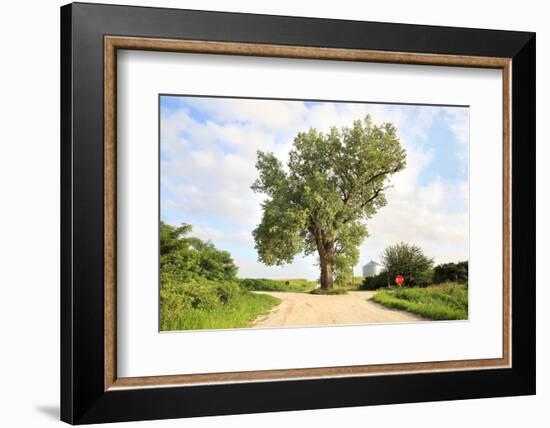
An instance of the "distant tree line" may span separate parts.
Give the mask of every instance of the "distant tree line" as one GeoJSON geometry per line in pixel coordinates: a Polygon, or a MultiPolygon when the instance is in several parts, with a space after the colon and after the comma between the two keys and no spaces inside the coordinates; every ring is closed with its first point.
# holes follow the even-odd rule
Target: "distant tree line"
{"type": "Polygon", "coordinates": [[[405,243],[398,243],[385,249],[381,260],[384,267],[381,273],[375,276],[364,278],[361,288],[369,290],[395,285],[395,279],[398,274],[404,277],[404,286],[411,287],[424,287],[431,284],[438,284],[448,282],[453,282],[467,284],[468,280],[468,261],[464,261],[456,263],[448,263],[440,264],[434,267],[434,260],[424,255],[423,251],[418,246],[405,243]]]}
{"type": "Polygon", "coordinates": [[[468,282],[468,261],[464,261],[456,263],[447,263],[438,265],[434,268],[433,281],[435,283],[451,282],[466,283],[468,282]]]}

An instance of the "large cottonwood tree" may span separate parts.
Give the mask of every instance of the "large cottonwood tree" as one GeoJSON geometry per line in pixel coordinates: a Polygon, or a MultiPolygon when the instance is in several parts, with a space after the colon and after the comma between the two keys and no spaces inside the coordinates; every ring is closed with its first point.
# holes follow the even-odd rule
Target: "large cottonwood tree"
{"type": "Polygon", "coordinates": [[[286,168],[273,153],[258,152],[256,166],[260,176],[252,185],[252,190],[268,195],[262,204],[263,214],[261,222],[253,232],[259,260],[267,265],[281,265],[292,262],[297,253],[318,254],[321,288],[327,290],[332,288],[335,274],[341,273],[357,263],[359,258],[359,246],[368,235],[365,221],[374,215],[386,202],[384,192],[388,187],[387,183],[390,176],[406,166],[406,152],[401,146],[395,126],[390,123],[376,125],[368,115],[364,120],[356,120],[351,127],[333,128],[327,134],[311,129],[296,135],[286,168]]]}

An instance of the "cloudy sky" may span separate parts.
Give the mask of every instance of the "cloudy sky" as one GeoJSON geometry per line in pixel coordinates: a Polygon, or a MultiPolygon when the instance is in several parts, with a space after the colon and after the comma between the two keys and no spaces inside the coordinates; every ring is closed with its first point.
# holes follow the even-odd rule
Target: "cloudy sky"
{"type": "Polygon", "coordinates": [[[396,125],[401,142],[407,153],[407,168],[393,177],[387,195],[388,203],[367,224],[370,236],[362,243],[360,260],[354,272],[360,276],[360,266],[371,260],[379,261],[383,248],[401,241],[417,244],[438,263],[468,259],[468,152],[469,128],[468,109],[464,107],[416,106],[409,105],[211,98],[180,96],[162,96],[160,101],[161,219],[170,224],[190,223],[193,227],[193,235],[212,242],[218,247],[229,251],[239,267],[239,276],[275,278],[318,278],[318,272],[315,257],[296,256],[294,263],[281,267],[269,267],[258,262],[251,232],[260,221],[263,196],[252,192],[250,186],[256,177],[255,163],[257,150],[270,151],[285,161],[296,133],[313,127],[325,132],[332,126],[346,126],[370,113],[376,123],[389,121],[396,125]]]}

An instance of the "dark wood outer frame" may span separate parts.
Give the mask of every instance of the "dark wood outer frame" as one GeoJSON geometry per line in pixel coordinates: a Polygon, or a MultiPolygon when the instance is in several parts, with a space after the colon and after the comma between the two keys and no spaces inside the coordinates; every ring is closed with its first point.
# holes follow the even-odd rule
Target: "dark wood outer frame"
{"type": "MultiPolygon", "coordinates": [[[[242,14],[83,4],[72,4],[61,8],[61,103],[62,163],[61,180],[62,196],[61,277],[61,418],[69,423],[85,423],[318,408],[530,394],[535,392],[535,84],[535,35],[528,33],[242,14]],[[114,337],[105,337],[114,307],[105,306],[104,284],[114,277],[114,265],[104,264],[104,245],[114,238],[103,222],[114,208],[114,200],[108,198],[109,175],[104,181],[104,173],[114,169],[114,158],[104,151],[104,136],[115,131],[104,119],[104,113],[114,108],[114,100],[103,99],[104,91],[104,50],[117,47],[105,42],[105,36],[116,36],[111,41],[140,44],[133,47],[144,49],[145,38],[158,40],[149,49],[159,49],[159,42],[168,46],[186,40],[204,50],[204,41],[230,43],[243,49],[259,44],[272,46],[263,50],[269,55],[286,56],[294,49],[303,58],[303,47],[319,48],[324,57],[334,50],[346,49],[352,56],[371,51],[371,61],[386,60],[393,54],[392,62],[425,63],[441,61],[441,55],[456,59],[455,65],[490,66],[505,69],[505,85],[511,81],[511,154],[514,171],[512,182],[512,247],[511,346],[511,366],[489,370],[464,368],[460,371],[434,371],[432,367],[423,367],[428,373],[381,375],[375,370],[370,376],[338,377],[276,381],[277,376],[271,373],[252,382],[236,383],[235,377],[222,384],[130,389],[116,389],[113,361],[109,362],[110,347],[114,346],[114,337]],[[492,57],[493,65],[483,65],[473,57],[492,57]]],[[[504,124],[510,118],[504,111],[504,124]]]]}

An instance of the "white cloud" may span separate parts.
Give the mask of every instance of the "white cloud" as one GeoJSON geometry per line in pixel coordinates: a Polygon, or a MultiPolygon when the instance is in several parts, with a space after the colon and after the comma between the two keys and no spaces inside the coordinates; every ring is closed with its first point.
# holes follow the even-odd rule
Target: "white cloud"
{"type": "Polygon", "coordinates": [[[192,235],[206,241],[210,241],[215,243],[220,246],[228,245],[245,246],[254,245],[253,239],[251,235],[248,231],[226,231],[206,226],[194,225],[192,235]]]}
{"type": "Polygon", "coordinates": [[[469,109],[465,108],[442,108],[444,115],[446,121],[451,131],[454,135],[458,142],[462,144],[469,144],[469,109]]]}
{"type": "MultiPolygon", "coordinates": [[[[371,219],[368,224],[370,236],[366,239],[361,247],[361,264],[373,259],[378,261],[385,248],[398,242],[406,242],[420,246],[426,255],[435,258],[436,263],[464,260],[468,258],[468,212],[450,213],[440,207],[446,195],[440,193],[447,190],[443,186],[439,186],[439,200],[435,205],[433,200],[423,200],[411,194],[398,197],[390,193],[388,197],[388,205],[380,210],[378,214],[371,219]]],[[[429,190],[420,188],[420,193],[428,194],[429,190]]]]}
{"type": "Polygon", "coordinates": [[[303,278],[316,281],[319,277],[319,269],[316,263],[316,258],[313,256],[304,257],[298,255],[292,264],[283,266],[271,266],[267,267],[258,262],[252,257],[244,257],[240,255],[233,255],[233,258],[239,269],[238,275],[241,277],[260,278],[289,279],[296,278],[303,278]]]}
{"type": "Polygon", "coordinates": [[[196,98],[192,101],[194,106],[204,111],[215,115],[218,120],[222,123],[233,122],[244,124],[252,124],[260,128],[278,132],[289,129],[299,127],[308,115],[308,111],[304,104],[300,102],[286,101],[280,101],[274,102],[270,100],[238,99],[224,99],[220,103],[218,98],[196,98]]]}

